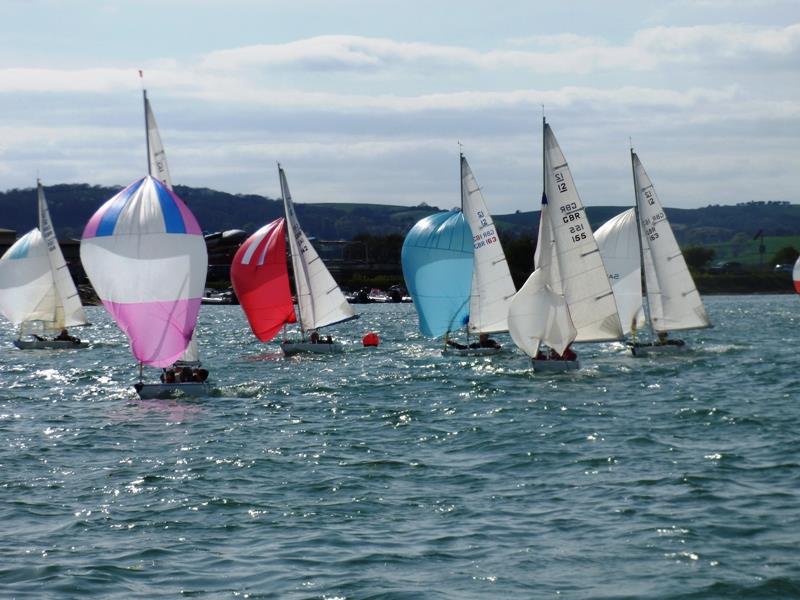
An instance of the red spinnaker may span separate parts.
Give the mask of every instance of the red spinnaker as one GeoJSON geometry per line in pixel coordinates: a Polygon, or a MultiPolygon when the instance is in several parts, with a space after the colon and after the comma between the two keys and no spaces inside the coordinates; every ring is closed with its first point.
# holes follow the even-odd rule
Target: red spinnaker
{"type": "Polygon", "coordinates": [[[245,241],[236,253],[231,266],[231,279],[235,291],[253,332],[259,340],[265,342],[274,338],[284,324],[296,322],[288,278],[285,233],[285,218],[279,218],[263,227],[245,241]]]}

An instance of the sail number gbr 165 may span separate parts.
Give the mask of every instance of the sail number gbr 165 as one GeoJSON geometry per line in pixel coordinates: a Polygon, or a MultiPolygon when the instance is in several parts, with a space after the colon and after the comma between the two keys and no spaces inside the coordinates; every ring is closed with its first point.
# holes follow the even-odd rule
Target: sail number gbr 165
{"type": "Polygon", "coordinates": [[[579,242],[586,239],[586,235],[585,226],[583,222],[581,211],[575,202],[571,202],[560,207],[563,223],[569,225],[569,230],[572,242],[579,242]]]}

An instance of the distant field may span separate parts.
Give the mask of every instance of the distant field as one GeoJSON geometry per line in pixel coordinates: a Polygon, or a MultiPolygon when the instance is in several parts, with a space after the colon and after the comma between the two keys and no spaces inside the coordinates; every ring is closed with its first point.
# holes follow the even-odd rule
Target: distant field
{"type": "MultiPolygon", "coordinates": [[[[722,261],[736,261],[746,265],[758,266],[762,259],[759,253],[759,240],[750,240],[738,243],[729,241],[702,245],[706,247],[713,248],[715,252],[714,263],[722,261]]],[[[766,266],[771,261],[774,254],[783,247],[791,246],[800,251],[800,235],[793,236],[777,236],[764,238],[765,251],[763,255],[763,261],[766,266]]]]}

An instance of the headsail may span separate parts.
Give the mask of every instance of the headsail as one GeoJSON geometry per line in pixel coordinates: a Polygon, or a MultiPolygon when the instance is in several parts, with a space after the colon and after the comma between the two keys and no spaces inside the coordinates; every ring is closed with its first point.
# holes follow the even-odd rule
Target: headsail
{"type": "Polygon", "coordinates": [[[419,318],[420,331],[426,336],[437,337],[466,325],[469,317],[469,305],[474,259],[474,251],[471,231],[461,210],[433,214],[420,220],[407,234],[402,248],[401,259],[406,286],[413,299],[419,318]]]}
{"type": "Polygon", "coordinates": [[[461,174],[462,211],[472,232],[474,252],[474,265],[469,313],[469,331],[487,333],[508,331],[507,317],[510,301],[516,291],[500,241],[490,213],[487,208],[480,188],[463,153],[460,158],[461,174]]]}
{"type": "Polygon", "coordinates": [[[665,331],[701,328],[710,326],[702,301],[651,181],[636,154],[631,151],[637,205],[641,230],[642,251],[650,316],[654,330],[658,332],[665,331]]]}
{"type": "Polygon", "coordinates": [[[301,327],[303,331],[315,329],[356,318],[356,314],[300,226],[295,211],[284,170],[279,166],[279,176],[289,234],[289,238],[294,277],[301,327]]]}
{"type": "Polygon", "coordinates": [[[284,324],[296,322],[295,314],[289,284],[285,239],[286,227],[284,218],[279,218],[263,227],[247,239],[238,250],[231,265],[231,278],[234,289],[254,334],[263,342],[273,339],[284,324]]]}
{"type": "Polygon", "coordinates": [[[641,270],[641,258],[638,228],[635,209],[631,208],[614,217],[601,226],[594,234],[614,293],[624,333],[629,334],[634,329],[639,329],[645,325],[642,297],[641,270]]]}
{"type": "Polygon", "coordinates": [[[92,217],[84,230],[81,245],[81,258],[86,272],[103,304],[129,338],[134,356],[142,363],[157,367],[166,367],[173,363],[187,347],[196,324],[207,271],[207,250],[198,223],[184,203],[159,180],[147,176],[130,185],[106,202],[92,217]]]}

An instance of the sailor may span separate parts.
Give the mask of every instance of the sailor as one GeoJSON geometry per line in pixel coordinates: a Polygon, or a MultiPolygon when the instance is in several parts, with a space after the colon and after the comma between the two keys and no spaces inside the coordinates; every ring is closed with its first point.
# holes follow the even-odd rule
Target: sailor
{"type": "Polygon", "coordinates": [[[74,336],[70,336],[66,328],[62,328],[58,336],[54,337],[54,341],[69,341],[77,344],[80,340],[74,336]]]}
{"type": "Polygon", "coordinates": [[[497,342],[489,337],[487,333],[480,333],[478,342],[471,343],[469,348],[487,348],[500,349],[501,345],[497,342]]]}

